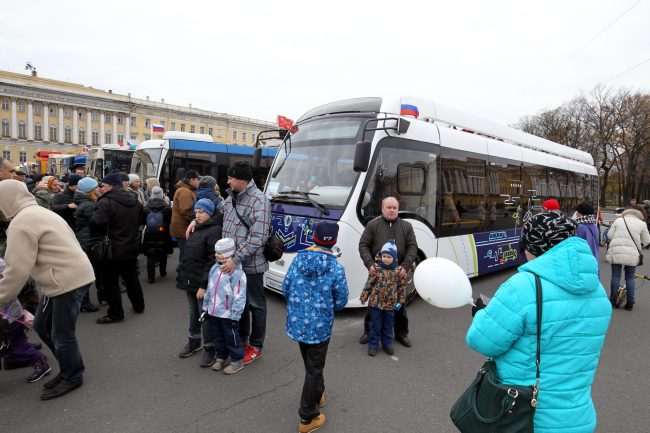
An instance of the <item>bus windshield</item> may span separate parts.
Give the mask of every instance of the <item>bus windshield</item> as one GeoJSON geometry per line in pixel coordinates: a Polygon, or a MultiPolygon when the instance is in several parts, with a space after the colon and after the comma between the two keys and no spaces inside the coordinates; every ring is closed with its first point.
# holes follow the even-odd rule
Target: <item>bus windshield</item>
{"type": "Polygon", "coordinates": [[[157,179],[158,175],[158,169],[160,165],[162,152],[162,148],[150,148],[146,149],[140,149],[135,152],[134,158],[137,158],[140,165],[140,169],[139,171],[142,177],[142,181],[145,182],[149,178],[157,179]]]}
{"type": "Polygon", "coordinates": [[[365,118],[338,117],[312,121],[298,126],[299,130],[288,138],[279,148],[267,183],[266,194],[272,201],[307,203],[314,202],[326,208],[343,209],[347,201],[357,176],[353,169],[353,163],[356,143],[360,138],[365,118]]]}

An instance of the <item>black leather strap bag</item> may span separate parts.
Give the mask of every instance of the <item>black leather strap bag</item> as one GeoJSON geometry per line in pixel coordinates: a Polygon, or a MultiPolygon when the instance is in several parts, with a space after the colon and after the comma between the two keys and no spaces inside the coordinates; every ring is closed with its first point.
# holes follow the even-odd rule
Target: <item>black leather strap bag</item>
{"type": "Polygon", "coordinates": [[[482,366],[473,382],[463,393],[451,408],[450,417],[461,433],[534,433],[534,418],[540,379],[540,342],[542,311],[542,287],[540,277],[535,274],[536,288],[537,324],[536,383],[528,386],[502,384],[497,382],[495,362],[489,359],[482,366]]]}
{"type": "MultiPolygon", "coordinates": [[[[276,234],[272,232],[272,225],[270,225],[269,230],[269,235],[263,247],[263,255],[267,261],[272,262],[279,260],[283,254],[283,243],[276,234]]],[[[250,230],[250,226],[244,220],[237,210],[235,203],[233,198],[232,206],[235,212],[241,223],[245,226],[247,230],[250,230]]]]}

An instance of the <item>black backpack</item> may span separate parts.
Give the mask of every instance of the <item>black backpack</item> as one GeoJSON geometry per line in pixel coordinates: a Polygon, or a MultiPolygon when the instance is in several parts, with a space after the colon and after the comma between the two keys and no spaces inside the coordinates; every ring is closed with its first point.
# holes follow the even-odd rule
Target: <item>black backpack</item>
{"type": "Polygon", "coordinates": [[[165,230],[164,225],[164,218],[161,211],[152,211],[147,214],[146,223],[146,230],[149,232],[161,232],[165,230]]]}

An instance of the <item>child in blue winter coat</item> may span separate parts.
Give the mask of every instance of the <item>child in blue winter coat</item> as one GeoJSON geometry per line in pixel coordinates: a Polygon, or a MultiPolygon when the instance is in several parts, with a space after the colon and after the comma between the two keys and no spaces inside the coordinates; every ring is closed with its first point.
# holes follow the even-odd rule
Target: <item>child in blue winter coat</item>
{"type": "Polygon", "coordinates": [[[397,258],[397,248],[393,240],[389,240],[382,247],[377,261],[378,271],[374,276],[370,276],[363,289],[360,299],[362,304],[368,303],[371,319],[368,340],[368,356],[376,356],[380,339],[384,351],[390,355],[394,355],[393,340],[393,330],[395,318],[395,313],[406,301],[406,289],[405,280],[400,278],[396,269],[398,265],[397,258]]]}
{"type": "Polygon", "coordinates": [[[220,265],[234,255],[236,248],[234,240],[230,238],[225,238],[218,241],[215,245],[215,252],[216,264],[210,269],[209,280],[203,299],[203,310],[209,317],[217,358],[211,369],[217,371],[222,371],[227,374],[233,374],[241,370],[244,366],[243,361],[244,351],[239,332],[239,321],[246,302],[246,277],[240,263],[232,274],[223,273],[220,265]],[[226,365],[227,361],[230,356],[230,364],[226,365]]]}
{"type": "Polygon", "coordinates": [[[304,433],[310,432],[322,426],[326,418],[319,410],[325,403],[323,372],[334,319],[334,312],[344,308],[348,300],[348,289],[344,271],[342,265],[338,263],[330,248],[337,242],[338,224],[329,222],[320,222],[316,227],[313,236],[314,246],[298,252],[289,269],[283,283],[283,294],[287,302],[287,314],[286,331],[288,336],[299,343],[306,373],[298,412],[300,417],[299,432],[304,433]]]}

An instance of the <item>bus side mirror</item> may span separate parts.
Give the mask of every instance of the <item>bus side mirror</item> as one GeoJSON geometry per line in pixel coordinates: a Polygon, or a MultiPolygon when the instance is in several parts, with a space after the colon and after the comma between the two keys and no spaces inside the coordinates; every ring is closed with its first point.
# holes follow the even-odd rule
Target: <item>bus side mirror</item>
{"type": "Polygon", "coordinates": [[[356,172],[366,172],[368,168],[370,157],[371,147],[371,143],[367,141],[359,141],[356,145],[354,160],[353,169],[356,172]]]}
{"type": "Polygon", "coordinates": [[[254,149],[253,153],[252,164],[252,168],[255,169],[259,169],[261,164],[262,154],[262,147],[258,147],[254,149]]]}

